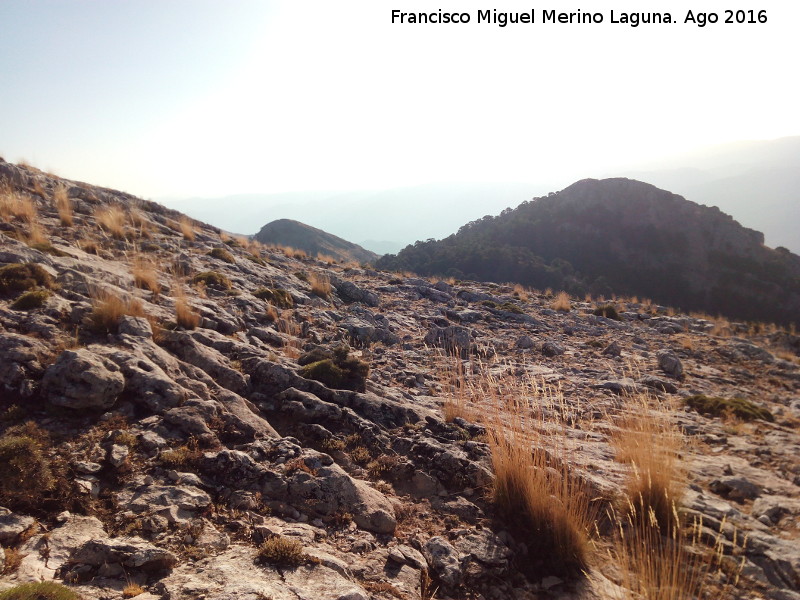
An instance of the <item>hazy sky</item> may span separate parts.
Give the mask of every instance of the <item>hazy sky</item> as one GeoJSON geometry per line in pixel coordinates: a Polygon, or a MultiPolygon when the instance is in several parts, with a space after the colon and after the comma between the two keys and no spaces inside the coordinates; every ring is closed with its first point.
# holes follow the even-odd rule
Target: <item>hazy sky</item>
{"type": "Polygon", "coordinates": [[[320,189],[366,189],[442,181],[545,181],[599,174],[612,166],[715,143],[799,135],[796,36],[800,2],[765,0],[751,6],[767,12],[767,24],[715,24],[702,28],[682,22],[688,8],[722,12],[736,3],[709,1],[697,3],[618,0],[532,2],[287,0],[283,1],[1,1],[0,13],[0,155],[13,162],[22,159],[63,176],[118,188],[145,197],[182,196],[320,189]],[[513,11],[551,9],[600,11],[607,21],[601,25],[523,24],[505,27],[475,22],[478,9],[513,11]],[[474,21],[467,25],[391,25],[391,8],[407,11],[457,10],[470,12],[474,21]],[[639,10],[669,10],[679,24],[630,26],[609,23],[610,11],[639,10]]]}

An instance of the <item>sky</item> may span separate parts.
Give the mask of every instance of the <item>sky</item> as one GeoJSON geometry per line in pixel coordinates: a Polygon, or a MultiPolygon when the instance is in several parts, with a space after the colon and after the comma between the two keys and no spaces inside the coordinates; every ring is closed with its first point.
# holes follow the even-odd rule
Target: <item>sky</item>
{"type": "Polygon", "coordinates": [[[799,134],[796,27],[800,20],[800,3],[764,0],[752,8],[766,11],[767,23],[705,25],[683,23],[687,11],[717,11],[722,22],[725,8],[747,8],[713,0],[698,3],[613,0],[521,2],[333,0],[219,1],[1,0],[0,15],[0,156],[12,162],[22,160],[65,177],[120,189],[149,199],[315,190],[379,189],[444,181],[551,181],[595,175],[621,165],[731,141],[769,139],[799,134]],[[549,9],[603,13],[603,24],[521,24],[504,27],[476,22],[478,9],[511,12],[549,9]],[[412,12],[445,10],[471,13],[469,25],[391,24],[392,9],[412,12]],[[634,27],[610,23],[610,12],[668,10],[678,23],[634,27]]]}

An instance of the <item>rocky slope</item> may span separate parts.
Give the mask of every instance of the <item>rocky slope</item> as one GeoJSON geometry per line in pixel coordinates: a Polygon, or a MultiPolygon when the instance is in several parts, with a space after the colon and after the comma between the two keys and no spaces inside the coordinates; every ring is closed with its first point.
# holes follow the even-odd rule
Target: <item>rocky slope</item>
{"type": "Polygon", "coordinates": [[[580,181],[560,191],[463,226],[458,233],[439,241],[419,242],[394,256],[384,256],[377,264],[380,268],[407,269],[420,274],[476,278],[498,282],[511,281],[543,288],[564,289],[576,294],[629,294],[684,308],[743,319],[790,324],[800,313],[800,258],[784,249],[765,248],[763,234],[743,227],[718,209],[702,206],[643,182],[619,178],[580,181]]]}
{"type": "Polygon", "coordinates": [[[302,250],[312,256],[329,256],[340,262],[370,263],[377,259],[378,255],[358,245],[321,230],[297,221],[286,219],[278,219],[265,225],[253,236],[255,240],[267,245],[287,246],[296,249],[302,250]]]}
{"type": "Polygon", "coordinates": [[[554,433],[573,449],[574,472],[605,506],[619,500],[628,466],[617,461],[612,444],[616,413],[628,398],[647,393],[676,407],[667,417],[685,432],[680,459],[688,471],[682,510],[704,518],[705,533],[723,530],[722,550],[745,561],[732,598],[800,599],[799,500],[800,339],[789,332],[685,316],[659,306],[619,301],[619,320],[594,315],[594,304],[575,301],[557,311],[548,295],[492,284],[430,280],[287,257],[137,198],[0,162],[0,327],[0,419],[2,587],[43,579],[67,582],[85,598],[119,598],[141,585],[140,598],[188,599],[593,598],[626,597],[615,584],[625,582],[607,556],[609,532],[600,527],[586,577],[573,578],[532,569],[532,541],[501,518],[492,501],[492,471],[486,416],[498,408],[487,392],[459,396],[466,419],[442,413],[455,397],[449,374],[464,382],[528,376],[547,390],[558,390],[568,417],[554,433]],[[697,413],[685,400],[697,394],[728,399],[741,396],[749,409],[768,409],[755,421],[697,413]],[[330,290],[310,284],[317,276],[330,282],[330,290]]]}

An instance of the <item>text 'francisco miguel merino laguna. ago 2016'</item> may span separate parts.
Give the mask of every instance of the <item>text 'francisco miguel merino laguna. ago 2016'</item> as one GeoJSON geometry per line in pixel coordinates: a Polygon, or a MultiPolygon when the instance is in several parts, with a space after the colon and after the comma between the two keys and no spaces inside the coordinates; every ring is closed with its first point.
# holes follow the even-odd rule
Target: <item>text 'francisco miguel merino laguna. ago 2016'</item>
{"type": "Polygon", "coordinates": [[[767,10],[725,10],[720,13],[688,10],[683,16],[677,17],[668,12],[627,12],[611,10],[607,13],[586,11],[564,12],[547,9],[533,9],[523,12],[506,12],[495,9],[479,10],[475,13],[467,12],[449,12],[441,9],[430,12],[406,12],[395,9],[391,11],[391,23],[396,24],[468,24],[472,22],[482,24],[486,23],[504,27],[513,24],[604,24],[622,24],[632,27],[648,24],[688,23],[701,27],[711,24],[721,23],[736,24],[762,24],[767,22],[767,10]]]}

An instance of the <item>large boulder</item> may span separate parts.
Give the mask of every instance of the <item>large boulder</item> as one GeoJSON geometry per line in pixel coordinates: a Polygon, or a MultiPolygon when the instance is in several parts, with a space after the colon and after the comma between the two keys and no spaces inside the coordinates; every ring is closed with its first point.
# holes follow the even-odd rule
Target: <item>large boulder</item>
{"type": "Polygon", "coordinates": [[[125,379],[118,366],[113,362],[86,349],[63,351],[57,361],[46,370],[42,382],[42,391],[46,399],[53,404],[73,409],[107,409],[113,406],[125,385],[125,379]]]}

